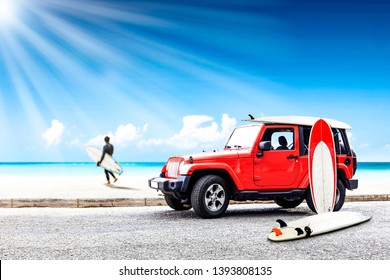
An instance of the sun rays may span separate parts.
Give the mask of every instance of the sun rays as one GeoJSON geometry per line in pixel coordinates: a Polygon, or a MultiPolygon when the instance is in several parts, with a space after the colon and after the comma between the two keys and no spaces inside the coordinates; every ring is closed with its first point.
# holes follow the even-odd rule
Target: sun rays
{"type": "MultiPolygon", "coordinates": [[[[261,94],[259,89],[242,80],[243,73],[235,66],[234,53],[240,53],[246,46],[227,43],[232,36],[245,38],[244,42],[248,42],[249,37],[246,33],[236,34],[236,25],[247,26],[249,22],[241,11],[219,9],[214,7],[187,5],[180,2],[137,1],[67,0],[0,0],[1,9],[0,16],[0,128],[9,131],[9,141],[21,146],[25,145],[24,135],[31,135],[31,146],[39,147],[44,145],[42,134],[50,125],[53,120],[58,120],[68,128],[78,127],[76,131],[64,130],[63,136],[72,139],[86,140],[129,122],[141,127],[147,123],[153,123],[155,127],[174,132],[172,124],[176,123],[176,129],[180,127],[180,119],[189,112],[194,115],[196,109],[201,109],[207,114],[206,109],[213,101],[207,103],[188,101],[192,96],[200,99],[219,100],[220,96],[239,95],[243,98],[248,95],[261,94]],[[171,111],[172,106],[179,109],[171,111]]],[[[213,108],[216,118],[226,111],[213,108]]],[[[156,132],[150,137],[158,137],[156,132]]]]}
{"type": "MultiPolygon", "coordinates": [[[[72,108],[73,113],[85,118],[79,122],[94,123],[86,120],[83,110],[83,103],[90,98],[105,100],[104,94],[108,93],[120,99],[117,95],[124,95],[119,92],[110,92],[115,86],[106,81],[107,75],[115,76],[124,71],[142,74],[142,70],[132,64],[132,53],[125,51],[117,41],[121,39],[123,44],[129,44],[130,31],[119,24],[130,24],[141,25],[162,24],[158,19],[133,11],[130,6],[124,9],[111,1],[75,1],[31,0],[27,1],[19,0],[0,0],[0,72],[2,77],[0,81],[0,88],[2,112],[2,122],[7,123],[11,113],[21,120],[39,135],[55,115],[72,108]],[[18,114],[13,113],[17,109],[18,114]]],[[[16,134],[15,130],[9,133],[16,134]]]]}

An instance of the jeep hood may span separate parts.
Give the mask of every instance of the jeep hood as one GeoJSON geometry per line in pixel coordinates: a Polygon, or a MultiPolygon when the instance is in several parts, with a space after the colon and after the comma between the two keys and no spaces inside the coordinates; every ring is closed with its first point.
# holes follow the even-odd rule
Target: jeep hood
{"type": "Polygon", "coordinates": [[[187,162],[191,162],[191,161],[195,164],[197,163],[214,161],[220,159],[232,159],[237,158],[242,154],[246,154],[250,153],[248,149],[239,149],[241,150],[233,149],[225,149],[227,150],[222,150],[211,152],[206,152],[191,154],[183,155],[172,157],[169,159],[176,158],[182,158],[187,162]]]}

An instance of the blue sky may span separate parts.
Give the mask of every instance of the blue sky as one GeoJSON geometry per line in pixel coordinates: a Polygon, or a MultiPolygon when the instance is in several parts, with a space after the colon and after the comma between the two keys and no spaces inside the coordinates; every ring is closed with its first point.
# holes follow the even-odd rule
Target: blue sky
{"type": "Polygon", "coordinates": [[[390,161],[390,135],[388,109],[390,102],[390,5],[387,1],[287,1],[209,0],[188,1],[62,0],[0,0],[0,161],[89,161],[84,148],[89,145],[103,146],[103,136],[110,135],[116,148],[115,157],[120,161],[164,161],[171,155],[222,148],[233,127],[242,123],[249,113],[255,116],[290,115],[307,115],[338,119],[350,124],[354,128],[350,133],[351,142],[361,161],[390,161]]]}

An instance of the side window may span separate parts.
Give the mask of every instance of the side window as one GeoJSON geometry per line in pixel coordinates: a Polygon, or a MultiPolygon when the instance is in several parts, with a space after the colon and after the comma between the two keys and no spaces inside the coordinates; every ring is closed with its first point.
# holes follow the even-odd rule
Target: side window
{"type": "Polygon", "coordinates": [[[308,153],[309,142],[311,130],[311,127],[303,126],[305,127],[301,127],[301,139],[303,139],[303,141],[301,143],[301,155],[307,155],[308,153]]]}
{"type": "Polygon", "coordinates": [[[268,128],[265,132],[263,137],[261,141],[270,141],[272,146],[272,150],[293,150],[295,149],[294,140],[294,129],[292,128],[268,128]]]}
{"type": "Polygon", "coordinates": [[[346,146],[340,130],[338,129],[332,129],[332,130],[334,137],[335,144],[336,154],[347,154],[346,146]]]}
{"type": "MultiPolygon", "coordinates": [[[[345,132],[344,135],[342,130],[333,128],[332,131],[334,138],[336,154],[348,154],[348,147],[346,142],[345,144],[345,132]]],[[[308,149],[311,130],[311,127],[301,127],[300,130],[300,136],[302,140],[303,138],[303,142],[301,142],[301,155],[307,155],[308,153],[308,149]]]]}

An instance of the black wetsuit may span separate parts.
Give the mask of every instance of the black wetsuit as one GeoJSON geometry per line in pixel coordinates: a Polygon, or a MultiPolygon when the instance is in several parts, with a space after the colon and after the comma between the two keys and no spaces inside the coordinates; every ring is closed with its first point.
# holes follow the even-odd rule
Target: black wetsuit
{"type": "MultiPolygon", "coordinates": [[[[100,162],[101,163],[103,161],[105,154],[112,156],[114,151],[114,146],[112,144],[108,143],[103,147],[103,151],[102,156],[100,162]]],[[[110,171],[106,169],[104,169],[107,180],[108,182],[109,180],[109,174],[114,178],[116,178],[114,174],[110,171]]]]}

